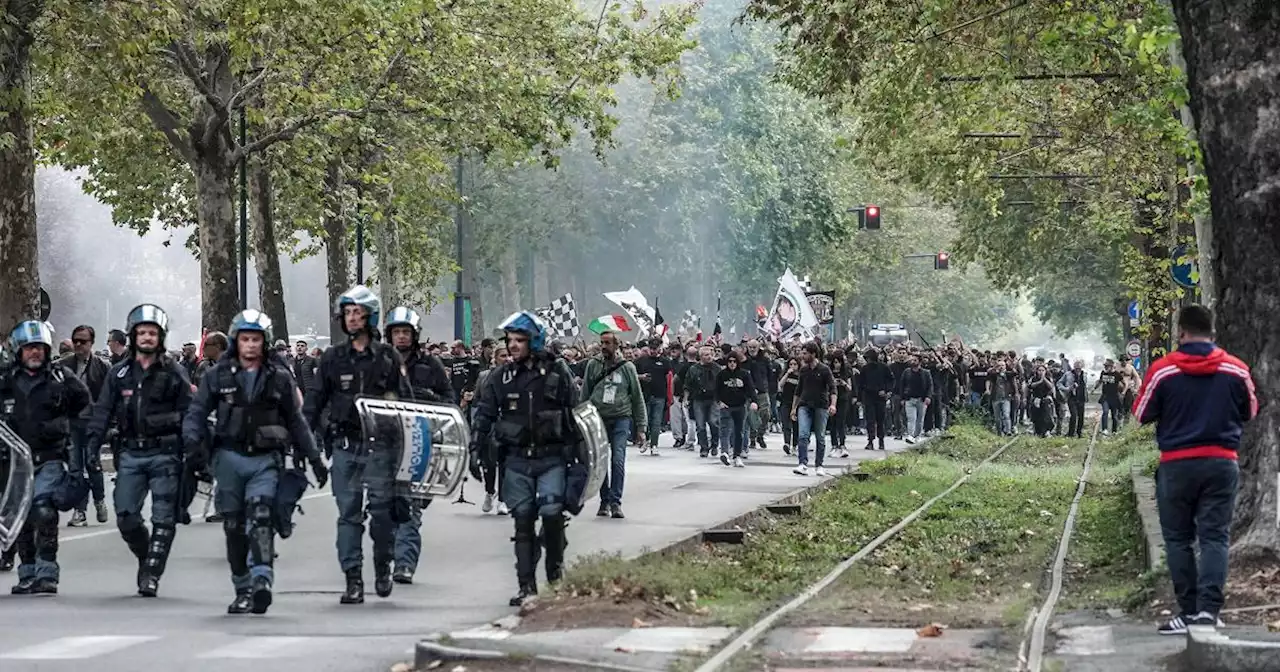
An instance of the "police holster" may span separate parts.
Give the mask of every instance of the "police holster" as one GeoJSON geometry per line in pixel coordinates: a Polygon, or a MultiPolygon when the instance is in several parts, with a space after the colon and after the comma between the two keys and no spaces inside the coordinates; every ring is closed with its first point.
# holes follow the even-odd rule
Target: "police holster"
{"type": "Polygon", "coordinates": [[[282,539],[290,538],[294,528],[293,517],[294,512],[304,513],[299,503],[310,485],[303,467],[295,465],[282,469],[277,486],[275,502],[275,525],[277,532],[282,539]]]}

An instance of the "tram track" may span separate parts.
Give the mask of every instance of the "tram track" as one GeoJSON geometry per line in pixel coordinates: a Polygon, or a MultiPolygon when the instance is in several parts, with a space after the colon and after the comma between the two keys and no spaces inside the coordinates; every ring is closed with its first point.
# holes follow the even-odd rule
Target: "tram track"
{"type": "MultiPolygon", "coordinates": [[[[737,655],[749,649],[782,623],[784,618],[803,607],[826,590],[851,568],[891,541],[937,504],[944,501],[989,465],[993,463],[1019,442],[1033,438],[1024,435],[1011,438],[1003,443],[973,467],[968,469],[945,489],[909,513],[874,539],[861,547],[820,579],[807,587],[789,601],[766,614],[716,651],[696,668],[696,672],[718,672],[726,668],[737,655]]],[[[1075,492],[1068,509],[1049,574],[1049,591],[1039,608],[1029,615],[1023,638],[1018,650],[1018,672],[1042,672],[1044,661],[1045,643],[1049,624],[1061,595],[1064,581],[1066,560],[1079,514],[1080,505],[1094,463],[1100,427],[1095,421],[1075,492]]]]}

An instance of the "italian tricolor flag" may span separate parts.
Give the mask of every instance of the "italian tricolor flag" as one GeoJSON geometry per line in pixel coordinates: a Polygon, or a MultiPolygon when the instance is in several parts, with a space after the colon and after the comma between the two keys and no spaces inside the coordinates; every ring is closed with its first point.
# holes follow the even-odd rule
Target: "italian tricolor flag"
{"type": "Polygon", "coordinates": [[[630,332],[632,329],[624,315],[612,314],[602,316],[595,319],[588,325],[588,329],[597,335],[602,334],[608,331],[617,332],[630,332]]]}

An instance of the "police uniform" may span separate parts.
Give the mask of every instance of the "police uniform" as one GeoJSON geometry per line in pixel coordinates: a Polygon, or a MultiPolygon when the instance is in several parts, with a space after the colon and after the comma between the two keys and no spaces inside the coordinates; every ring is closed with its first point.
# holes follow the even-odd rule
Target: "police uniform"
{"type": "Polygon", "coordinates": [[[100,445],[109,423],[113,420],[119,432],[116,441],[114,503],[119,531],[139,564],[137,579],[139,595],[154,597],[175,537],[178,518],[178,492],[182,469],[182,422],[192,397],[191,386],[184,367],[163,351],[163,335],[167,326],[167,317],[143,310],[143,321],[134,321],[132,316],[142,308],[159,309],[152,306],[140,306],[131,312],[130,338],[138,325],[162,321],[160,343],[149,366],[143,367],[132,340],[128,356],[112,367],[93,410],[86,433],[87,446],[100,445]],[[148,493],[151,497],[150,514],[152,527],[149,532],[141,515],[148,493]]]}
{"type": "Polygon", "coordinates": [[[388,597],[392,591],[391,568],[394,557],[395,525],[408,520],[408,511],[395,500],[394,480],[399,464],[401,447],[389,437],[363,437],[361,420],[355,406],[356,397],[408,398],[409,390],[401,369],[402,363],[394,348],[379,341],[376,329],[380,303],[369,289],[357,285],[339,298],[339,314],[344,306],[359,305],[367,310],[369,339],[362,350],[354,346],[355,338],[326,350],[320,360],[314,388],[307,391],[304,415],[312,427],[317,427],[324,412],[328,413],[325,431],[326,450],[332,454],[331,476],[332,490],[338,506],[337,541],[338,560],[346,578],[347,588],[339,602],[345,604],[363,604],[363,537],[365,515],[365,487],[368,492],[369,533],[373,543],[376,593],[381,597],[388,597]]]}
{"type": "Polygon", "coordinates": [[[68,473],[70,423],[90,402],[89,390],[84,383],[57,363],[49,361],[53,343],[52,329],[42,322],[30,321],[18,325],[11,337],[17,363],[0,377],[0,418],[30,447],[34,467],[33,496],[30,511],[15,543],[21,562],[18,568],[20,582],[11,589],[13,594],[56,594],[60,570],[57,561],[59,509],[70,509],[63,496],[68,473]],[[34,371],[26,368],[21,364],[22,347],[34,344],[45,345],[45,363],[34,371]]]}
{"type": "Polygon", "coordinates": [[[505,481],[502,496],[514,519],[514,536],[519,594],[509,602],[518,607],[526,598],[537,594],[536,566],[539,549],[535,524],[540,515],[546,551],[545,566],[548,583],[558,581],[561,575],[565,542],[564,516],[567,464],[578,441],[578,432],[571,415],[576,396],[572,373],[563,362],[542,351],[546,330],[531,313],[516,313],[504,323],[503,330],[529,333],[531,354],[520,361],[512,361],[492,371],[479,395],[472,427],[473,445],[478,449],[490,440],[492,451],[490,457],[472,456],[490,464],[500,459],[505,461],[505,481]]]}
{"type": "Polygon", "coordinates": [[[204,373],[196,396],[183,419],[183,438],[189,452],[199,452],[209,435],[208,414],[216,409],[212,440],[211,466],[216,481],[215,506],[222,519],[235,597],[227,613],[265,613],[272,600],[274,541],[278,526],[277,488],[291,443],[310,461],[322,488],[328,474],[316,448],[311,430],[302,416],[298,390],[286,361],[266,349],[270,339],[270,319],[253,309],[239,314],[228,333],[230,344],[229,353],[204,373]],[[237,334],[242,331],[258,331],[264,334],[262,359],[256,369],[243,368],[237,354],[237,334]]]}
{"type": "MultiPolygon", "coordinates": [[[[414,336],[410,347],[403,351],[398,350],[404,364],[407,383],[415,401],[451,404],[456,403],[448,374],[443,363],[438,357],[421,354],[418,339],[420,327],[420,316],[410,308],[400,306],[388,313],[384,332],[386,342],[392,343],[392,329],[402,326],[410,328],[414,336]]],[[[403,505],[408,508],[409,519],[396,525],[394,549],[395,567],[393,579],[396,583],[411,584],[418,565],[422,547],[421,528],[422,511],[432,502],[429,498],[410,497],[403,505]]]]}

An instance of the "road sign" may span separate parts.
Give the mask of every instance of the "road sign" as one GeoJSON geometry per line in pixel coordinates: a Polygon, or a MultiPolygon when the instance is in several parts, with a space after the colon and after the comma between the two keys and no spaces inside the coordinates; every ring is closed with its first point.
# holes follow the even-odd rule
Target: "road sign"
{"type": "Polygon", "coordinates": [[[1128,309],[1128,313],[1131,321],[1136,322],[1140,320],[1140,308],[1137,299],[1130,302],[1128,309]]]}
{"type": "Polygon", "coordinates": [[[42,287],[40,290],[40,303],[39,308],[41,321],[47,321],[51,313],[51,299],[47,292],[42,287]]]}
{"type": "Polygon", "coordinates": [[[1142,348],[1141,343],[1137,340],[1131,340],[1126,347],[1126,354],[1131,358],[1136,358],[1140,356],[1142,352],[1142,348]]]}
{"type": "Polygon", "coordinates": [[[1187,257],[1190,248],[1185,244],[1178,244],[1171,253],[1171,260],[1170,275],[1174,282],[1180,286],[1187,288],[1194,288],[1197,284],[1194,278],[1196,267],[1195,262],[1187,257]]]}

